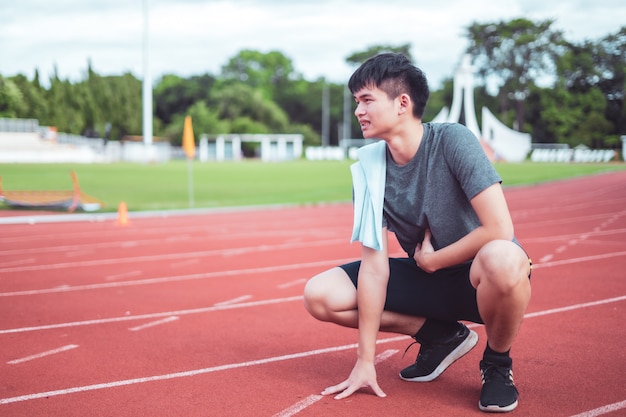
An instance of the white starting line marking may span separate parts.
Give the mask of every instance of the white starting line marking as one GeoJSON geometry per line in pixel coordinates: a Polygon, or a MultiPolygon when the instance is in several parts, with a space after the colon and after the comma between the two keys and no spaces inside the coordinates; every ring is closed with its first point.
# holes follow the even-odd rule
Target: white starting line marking
{"type": "MultiPolygon", "coordinates": [[[[156,381],[160,381],[193,376],[227,370],[253,366],[306,357],[351,349],[356,349],[359,345],[354,344],[339,346],[280,356],[240,363],[229,364],[206,368],[154,376],[131,379],[56,390],[52,391],[28,394],[16,397],[0,398],[0,404],[7,404],[49,397],[110,388],[156,381]]],[[[604,304],[622,301],[626,300],[626,295],[589,303],[585,303],[526,314],[524,318],[529,318],[552,314],[604,304]]],[[[377,344],[387,343],[405,340],[410,336],[400,336],[378,340],[377,344]]],[[[593,417],[601,414],[582,414],[574,417],[593,417]]],[[[625,404],[619,403],[608,406],[625,408],[625,404]]],[[[291,297],[290,302],[301,297],[291,297]]],[[[477,323],[470,327],[479,327],[477,323]]]]}
{"type": "Polygon", "coordinates": [[[213,306],[225,306],[230,305],[237,304],[243,301],[245,301],[252,298],[252,296],[250,295],[245,295],[234,299],[221,302],[213,304],[215,305],[213,306]]]}
{"type": "Polygon", "coordinates": [[[284,410],[274,415],[273,417],[290,417],[296,414],[305,409],[311,405],[325,397],[319,394],[315,394],[309,396],[302,400],[296,403],[284,410]]]}
{"type": "Polygon", "coordinates": [[[18,359],[12,360],[7,362],[7,364],[12,365],[21,363],[36,359],[43,358],[43,357],[59,353],[73,349],[79,347],[78,345],[72,345],[67,345],[60,348],[51,350],[37,354],[18,359]]]}
{"type": "MultiPolygon", "coordinates": [[[[354,344],[344,345],[285,355],[239,363],[228,364],[205,368],[148,377],[144,377],[70,388],[6,398],[0,398],[0,404],[7,404],[43,398],[104,389],[157,381],[168,380],[178,378],[188,377],[228,370],[260,365],[318,355],[328,353],[338,352],[357,348],[357,343],[354,344]]],[[[377,344],[388,343],[407,339],[410,336],[399,336],[386,339],[377,340],[377,344]]]]}
{"type": "Polygon", "coordinates": [[[170,322],[175,321],[179,319],[179,317],[175,316],[172,316],[156,321],[137,326],[129,328],[130,331],[137,331],[152,327],[170,322]]]}
{"type": "Polygon", "coordinates": [[[389,349],[385,351],[376,356],[374,362],[376,365],[388,359],[392,356],[398,352],[398,350],[396,349],[389,349]]]}
{"type": "MultiPolygon", "coordinates": [[[[290,417],[302,411],[308,407],[312,405],[324,397],[323,395],[314,394],[309,396],[276,414],[272,417],[290,417]]],[[[381,353],[375,357],[375,364],[378,364],[383,361],[389,358],[399,351],[395,349],[390,349],[381,353]]]]}
{"type": "Polygon", "coordinates": [[[623,401],[607,405],[575,415],[570,417],[595,417],[606,414],[626,408],[626,400],[623,401]]]}

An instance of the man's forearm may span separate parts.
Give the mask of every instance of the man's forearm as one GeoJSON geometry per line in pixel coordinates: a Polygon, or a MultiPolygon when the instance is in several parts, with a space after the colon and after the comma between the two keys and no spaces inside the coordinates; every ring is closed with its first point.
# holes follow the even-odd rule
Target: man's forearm
{"type": "Polygon", "coordinates": [[[366,273],[359,276],[359,285],[357,291],[357,296],[359,324],[359,340],[358,355],[360,359],[373,362],[375,356],[377,335],[380,327],[380,322],[385,303],[387,282],[388,278],[370,275],[366,273]]]}

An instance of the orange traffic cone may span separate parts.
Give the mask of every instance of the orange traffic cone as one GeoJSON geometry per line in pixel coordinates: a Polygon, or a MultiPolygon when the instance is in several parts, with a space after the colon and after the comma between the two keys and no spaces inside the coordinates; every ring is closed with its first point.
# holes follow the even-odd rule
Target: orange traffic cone
{"type": "Polygon", "coordinates": [[[125,202],[120,202],[118,208],[117,224],[121,226],[125,226],[129,224],[127,206],[125,202]]]}

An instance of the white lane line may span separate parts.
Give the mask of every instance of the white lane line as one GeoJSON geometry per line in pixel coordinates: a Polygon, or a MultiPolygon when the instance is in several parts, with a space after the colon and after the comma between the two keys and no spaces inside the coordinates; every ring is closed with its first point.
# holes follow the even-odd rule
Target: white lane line
{"type": "Polygon", "coordinates": [[[302,411],[323,398],[325,397],[319,394],[315,394],[309,396],[276,414],[272,417],[290,417],[302,411]]]}
{"type": "MultiPolygon", "coordinates": [[[[72,322],[60,323],[48,325],[37,326],[0,330],[0,335],[25,332],[92,325],[112,323],[127,321],[150,319],[154,318],[185,315],[192,314],[199,314],[228,309],[233,309],[253,307],[273,304],[277,304],[302,300],[303,296],[295,296],[283,298],[255,301],[247,303],[222,305],[194,309],[173,311],[169,312],[154,313],[135,316],[127,316],[72,322]]],[[[547,310],[543,312],[528,313],[524,316],[528,318],[542,315],[551,314],[616,302],[625,301],[626,295],[612,298],[547,310]]]]}
{"type": "Polygon", "coordinates": [[[206,279],[226,277],[249,274],[268,273],[283,271],[296,270],[304,268],[309,268],[326,267],[330,265],[334,266],[353,261],[356,259],[354,258],[341,259],[275,266],[250,268],[239,270],[229,270],[186,275],[171,276],[156,278],[149,278],[140,280],[79,285],[61,289],[57,288],[51,288],[10,292],[0,293],[0,297],[35,295],[60,292],[89,290],[155,284],[206,279]]]}
{"type": "MultiPolygon", "coordinates": [[[[153,255],[136,256],[132,257],[99,259],[74,262],[67,262],[39,265],[5,268],[0,268],[0,273],[5,272],[23,272],[41,270],[47,270],[93,266],[112,265],[116,265],[128,263],[133,263],[170,260],[177,260],[185,258],[201,258],[214,255],[217,256],[229,253],[232,249],[221,249],[193,252],[184,252],[153,255]]],[[[241,253],[259,253],[277,250],[287,250],[305,247],[309,248],[312,247],[346,244],[346,239],[333,239],[302,242],[297,244],[291,243],[287,244],[267,245],[239,248],[235,249],[241,253]]],[[[132,242],[127,242],[123,246],[130,246],[132,242]]]]}
{"type": "Polygon", "coordinates": [[[142,271],[132,271],[124,273],[111,275],[106,276],[105,279],[107,281],[114,281],[120,279],[129,278],[143,274],[142,273],[142,271]]]}
{"type": "MultiPolygon", "coordinates": [[[[6,404],[74,393],[104,389],[147,382],[158,381],[192,376],[237,368],[253,366],[311,356],[357,348],[358,344],[352,344],[321,349],[246,362],[222,365],[219,366],[155,376],[131,379],[98,384],[57,390],[39,393],[28,394],[16,397],[4,398],[0,399],[0,404],[6,404]]],[[[547,314],[552,314],[577,308],[581,308],[595,305],[626,300],[625,296],[610,299],[556,309],[547,310],[547,313],[537,312],[525,315],[525,318],[535,317],[547,314]]],[[[398,336],[390,338],[377,340],[377,344],[381,344],[405,340],[410,336],[398,336]]],[[[474,325],[471,327],[477,327],[480,325],[474,325]]],[[[299,299],[302,297],[292,297],[299,299]]]]}
{"type": "Polygon", "coordinates": [[[72,345],[67,345],[60,348],[55,349],[40,353],[29,356],[23,358],[12,360],[7,362],[7,364],[12,365],[21,363],[36,359],[37,359],[52,355],[80,347],[78,345],[70,344],[72,345]]]}
{"type": "Polygon", "coordinates": [[[237,298],[220,302],[214,304],[214,306],[225,306],[237,304],[252,298],[252,296],[250,295],[244,295],[237,298]]]}
{"type": "Polygon", "coordinates": [[[570,417],[595,417],[606,414],[614,412],[619,410],[626,409],[626,400],[623,401],[607,405],[575,415],[570,417]]]}
{"type": "Polygon", "coordinates": [[[35,262],[35,258],[25,258],[27,259],[23,259],[12,261],[0,263],[0,268],[1,268],[20,265],[31,264],[35,262]]]}
{"type": "Polygon", "coordinates": [[[615,302],[626,301],[626,295],[617,297],[601,300],[568,306],[546,310],[536,312],[532,313],[527,313],[523,318],[529,318],[536,317],[558,313],[585,308],[601,305],[607,304],[615,302]]]}
{"type": "Polygon", "coordinates": [[[611,258],[616,257],[621,257],[626,256],[626,251],[621,251],[619,252],[607,253],[603,254],[581,257],[574,258],[557,261],[542,263],[537,265],[533,265],[533,269],[536,268],[543,268],[564,265],[566,265],[583,262],[593,261],[611,258]]]}
{"type": "MultiPolygon", "coordinates": [[[[167,380],[177,378],[188,377],[221,371],[266,364],[276,362],[318,355],[326,353],[337,352],[356,348],[358,344],[351,344],[347,345],[332,347],[268,358],[239,363],[229,364],[206,368],[160,375],[123,380],[84,386],[63,389],[39,393],[28,394],[16,397],[6,398],[0,399],[0,404],[6,404],[36,399],[69,394],[111,388],[142,383],[167,380]]],[[[409,336],[403,336],[394,338],[380,340],[376,343],[387,343],[393,341],[402,340],[409,336]]]]}
{"type": "Polygon", "coordinates": [[[167,323],[180,319],[176,316],[171,316],[161,320],[155,321],[141,325],[129,328],[130,331],[139,331],[148,328],[167,323]]]}
{"type": "MultiPolygon", "coordinates": [[[[88,290],[122,287],[185,281],[250,274],[255,273],[267,273],[305,268],[321,267],[330,265],[334,266],[353,261],[355,258],[340,259],[276,266],[221,271],[197,274],[151,278],[140,280],[82,285],[59,288],[52,288],[20,291],[0,293],[0,297],[35,295],[51,293],[88,290]]],[[[574,258],[558,261],[533,264],[534,269],[584,262],[606,259],[616,257],[621,257],[626,255],[626,251],[622,251],[591,256],[574,258]]],[[[397,254],[391,254],[393,257],[397,254]]]]}
{"type": "MultiPolygon", "coordinates": [[[[296,414],[302,411],[315,403],[324,397],[323,395],[313,394],[287,408],[276,414],[272,417],[291,417],[296,414]]],[[[375,364],[378,364],[396,354],[399,351],[394,349],[390,349],[383,352],[375,357],[375,364]]]]}
{"type": "Polygon", "coordinates": [[[7,334],[62,328],[67,328],[91,325],[122,322],[127,321],[153,319],[162,317],[188,315],[191,314],[198,314],[229,309],[245,308],[303,300],[301,295],[283,298],[256,301],[247,303],[223,305],[192,309],[146,314],[134,316],[129,315],[125,316],[101,319],[96,319],[83,321],[60,323],[48,325],[37,326],[9,329],[0,330],[0,335],[7,334]]]}
{"type": "Polygon", "coordinates": [[[277,284],[277,288],[282,289],[284,289],[302,284],[306,282],[308,280],[305,278],[301,278],[303,279],[300,279],[288,282],[278,285],[277,284]]]}
{"type": "Polygon", "coordinates": [[[552,254],[548,254],[539,259],[539,263],[542,263],[547,262],[553,259],[554,256],[552,254]]]}

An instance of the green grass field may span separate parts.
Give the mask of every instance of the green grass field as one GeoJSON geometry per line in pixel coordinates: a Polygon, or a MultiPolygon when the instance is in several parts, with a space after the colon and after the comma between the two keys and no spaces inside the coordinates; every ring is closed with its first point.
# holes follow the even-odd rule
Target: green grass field
{"type": "MultiPolygon", "coordinates": [[[[349,166],[353,161],[300,161],[276,163],[265,163],[255,160],[242,162],[208,163],[192,162],[193,198],[195,208],[282,204],[305,204],[346,201],[351,201],[351,179],[349,166]]],[[[126,163],[104,164],[0,164],[0,175],[4,190],[71,190],[70,170],[76,171],[83,192],[104,201],[106,205],[103,211],[116,211],[119,203],[125,201],[130,211],[181,209],[190,207],[187,161],[173,161],[162,164],[136,164],[126,163]]],[[[531,184],[560,179],[626,169],[626,163],[594,164],[579,164],[527,163],[495,165],[506,186],[531,184]]],[[[0,209],[11,209],[0,203],[0,209]]]]}

